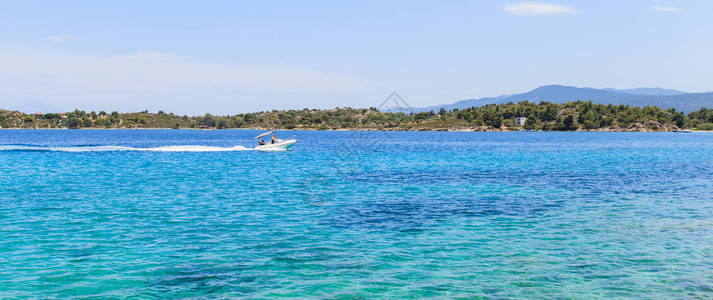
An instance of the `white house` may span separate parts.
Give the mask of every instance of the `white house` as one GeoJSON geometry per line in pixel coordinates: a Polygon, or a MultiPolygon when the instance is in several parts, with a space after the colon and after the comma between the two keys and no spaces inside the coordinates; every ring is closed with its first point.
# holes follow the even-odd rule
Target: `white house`
{"type": "Polygon", "coordinates": [[[517,117],[516,120],[516,126],[520,127],[524,126],[527,120],[527,118],[525,117],[517,117]]]}

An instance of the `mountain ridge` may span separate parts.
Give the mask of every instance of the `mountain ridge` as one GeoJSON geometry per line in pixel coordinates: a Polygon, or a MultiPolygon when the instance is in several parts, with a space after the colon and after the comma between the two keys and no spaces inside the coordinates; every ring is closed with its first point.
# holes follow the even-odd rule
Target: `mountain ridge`
{"type": "Polygon", "coordinates": [[[389,110],[393,112],[417,112],[437,111],[443,108],[447,110],[459,109],[490,104],[502,104],[510,102],[516,103],[524,101],[537,102],[546,101],[556,103],[562,103],[579,100],[588,101],[598,104],[626,105],[639,107],[650,106],[657,106],[665,109],[672,108],[687,113],[698,110],[702,107],[713,107],[713,92],[695,93],[690,93],[676,90],[659,88],[649,88],[615,89],[611,88],[599,89],[587,87],[576,87],[560,85],[545,85],[523,93],[475,99],[467,99],[448,104],[408,109],[404,108],[389,110]]]}
{"type": "Polygon", "coordinates": [[[645,87],[639,87],[641,88],[624,89],[604,88],[603,90],[615,92],[619,92],[632,94],[643,95],[668,96],[680,95],[690,93],[682,91],[673,89],[667,89],[656,87],[649,88],[645,87]]]}

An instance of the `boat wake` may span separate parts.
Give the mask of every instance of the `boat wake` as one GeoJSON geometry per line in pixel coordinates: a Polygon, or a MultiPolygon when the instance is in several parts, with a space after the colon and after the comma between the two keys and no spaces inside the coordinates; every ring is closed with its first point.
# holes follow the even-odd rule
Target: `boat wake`
{"type": "MultiPolygon", "coordinates": [[[[177,145],[153,147],[148,148],[120,146],[102,146],[98,145],[94,146],[67,146],[61,147],[43,146],[21,145],[0,145],[0,151],[27,151],[50,152],[108,152],[129,151],[152,152],[220,152],[243,151],[253,151],[257,149],[247,148],[242,146],[224,147],[213,146],[193,145],[177,145]]],[[[277,151],[273,149],[268,151],[277,151]]]]}

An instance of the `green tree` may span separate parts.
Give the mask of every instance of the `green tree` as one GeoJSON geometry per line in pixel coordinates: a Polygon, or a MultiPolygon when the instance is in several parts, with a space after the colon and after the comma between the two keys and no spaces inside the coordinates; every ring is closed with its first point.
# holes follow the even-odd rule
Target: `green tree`
{"type": "Polygon", "coordinates": [[[501,114],[493,110],[489,111],[487,111],[485,115],[485,125],[490,126],[496,128],[501,128],[502,126],[503,118],[501,114]]]}
{"type": "Polygon", "coordinates": [[[685,115],[682,113],[676,113],[674,116],[674,121],[679,128],[683,128],[685,125],[685,115]]]}
{"type": "Polygon", "coordinates": [[[533,115],[530,115],[527,119],[524,126],[524,129],[528,130],[532,130],[536,129],[537,124],[539,120],[533,115]]]}
{"type": "Polygon", "coordinates": [[[593,129],[600,128],[599,124],[597,122],[590,120],[585,120],[583,126],[586,129],[593,129]]]}
{"type": "Polygon", "coordinates": [[[82,120],[75,116],[72,116],[68,118],[67,123],[67,128],[72,129],[76,129],[81,128],[82,124],[82,120]]]}
{"type": "Polygon", "coordinates": [[[577,125],[575,119],[575,118],[572,114],[568,114],[562,118],[560,118],[558,122],[559,126],[558,126],[560,130],[573,130],[577,129],[577,125]]]}

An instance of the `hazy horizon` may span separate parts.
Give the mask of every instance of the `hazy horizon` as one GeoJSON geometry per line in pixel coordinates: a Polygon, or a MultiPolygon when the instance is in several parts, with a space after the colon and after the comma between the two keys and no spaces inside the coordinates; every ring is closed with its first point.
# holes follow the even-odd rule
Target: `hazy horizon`
{"type": "MultiPolygon", "coordinates": [[[[126,111],[116,110],[118,113],[131,113],[147,111],[154,113],[161,111],[178,115],[199,116],[207,114],[224,115],[229,115],[243,113],[256,113],[277,110],[288,110],[317,109],[326,110],[349,107],[358,109],[376,107],[386,111],[396,108],[406,109],[427,108],[435,106],[447,106],[460,101],[477,100],[490,97],[499,97],[519,94],[520,93],[487,96],[479,98],[465,98],[437,103],[422,107],[411,106],[408,102],[401,102],[403,99],[395,100],[399,103],[392,99],[391,94],[378,102],[370,104],[366,106],[344,106],[322,107],[287,108],[281,109],[266,109],[251,111],[243,111],[232,113],[217,113],[207,112],[177,113],[168,109],[159,108],[155,110],[142,109],[126,111]]],[[[13,107],[0,107],[0,109],[15,110],[29,114],[36,113],[61,113],[73,111],[77,109],[89,112],[92,111],[98,112],[103,111],[109,113],[115,110],[99,109],[84,109],[79,107],[63,110],[44,102],[35,102],[29,101],[13,107]]],[[[621,89],[609,88],[593,88],[601,90],[611,90],[625,93],[629,90],[642,89],[656,89],[680,92],[683,93],[689,93],[691,92],[673,89],[669,89],[658,87],[637,87],[628,89],[626,88],[621,89]]],[[[586,89],[591,87],[574,87],[586,89]]],[[[544,86],[560,86],[555,84],[544,86]]],[[[522,91],[523,93],[530,91],[522,91]]]]}
{"type": "Polygon", "coordinates": [[[287,109],[377,106],[395,90],[413,107],[437,105],[468,99],[519,93],[550,84],[584,87],[625,89],[643,87],[656,87],[693,92],[712,91],[709,79],[713,73],[711,26],[707,19],[713,3],[700,1],[636,1],[607,1],[592,3],[585,1],[513,1],[432,3],[423,1],[336,3],[327,1],[252,3],[216,2],[201,4],[186,2],[142,2],[102,3],[75,1],[58,3],[34,2],[9,2],[0,13],[0,108],[11,109],[24,106],[44,106],[60,112],[78,109],[128,112],[162,110],[182,115],[223,114],[287,109]]]}

